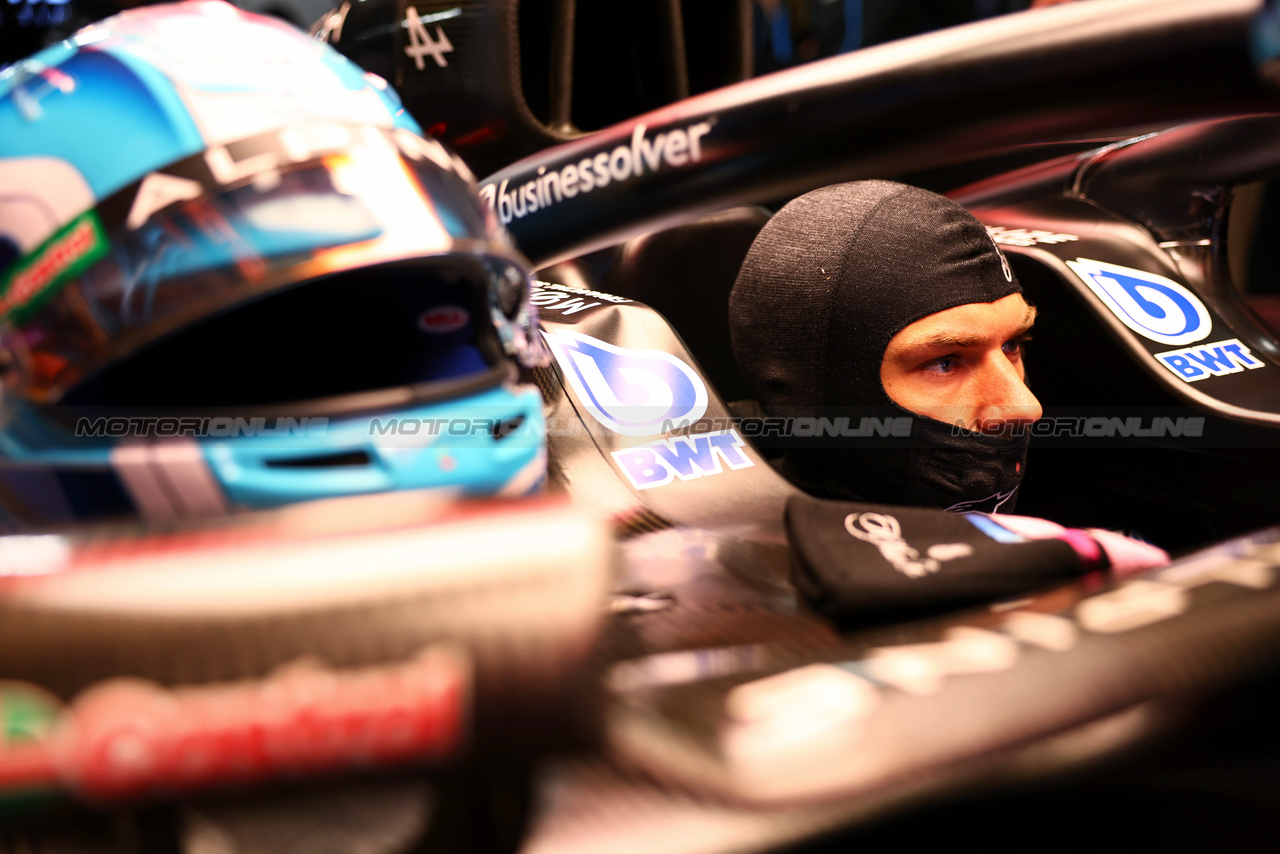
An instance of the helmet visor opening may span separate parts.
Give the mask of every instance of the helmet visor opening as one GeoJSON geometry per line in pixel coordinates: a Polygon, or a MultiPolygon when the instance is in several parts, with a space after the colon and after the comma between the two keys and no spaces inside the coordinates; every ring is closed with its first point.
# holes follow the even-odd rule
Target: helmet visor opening
{"type": "Polygon", "coordinates": [[[474,278],[484,271],[466,259],[433,258],[429,263],[411,262],[345,271],[272,294],[218,315],[157,342],[91,376],[67,392],[62,402],[75,406],[187,408],[236,406],[260,408],[294,402],[337,398],[402,387],[413,387],[413,398],[448,397],[462,386],[494,386],[509,375],[484,301],[485,285],[474,278]]]}
{"type": "Polygon", "coordinates": [[[349,150],[288,168],[270,169],[235,186],[212,188],[184,175],[205,163],[196,157],[174,164],[161,184],[180,197],[152,212],[137,207],[144,190],[127,188],[71,222],[26,259],[0,301],[0,349],[11,352],[17,368],[6,381],[8,388],[33,402],[121,406],[274,405],[399,387],[401,402],[439,396],[433,384],[505,371],[513,359],[525,364],[539,360],[527,270],[487,215],[465,179],[426,156],[403,158],[388,140],[375,134],[349,150]],[[395,330],[406,321],[422,340],[401,337],[395,330]]]}

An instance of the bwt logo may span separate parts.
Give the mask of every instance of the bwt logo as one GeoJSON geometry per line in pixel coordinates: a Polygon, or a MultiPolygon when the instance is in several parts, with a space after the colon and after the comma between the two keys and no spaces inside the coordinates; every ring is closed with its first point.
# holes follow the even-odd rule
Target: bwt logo
{"type": "Polygon", "coordinates": [[[1083,258],[1065,262],[1099,298],[1118,319],[1135,332],[1151,340],[1170,345],[1187,345],[1205,338],[1211,331],[1212,321],[1203,303],[1187,288],[1165,277],[1140,270],[1083,258]]]}
{"type": "Polygon", "coordinates": [[[743,451],[744,441],[734,429],[713,433],[675,436],[650,444],[612,452],[613,457],[637,491],[666,485],[677,479],[687,481],[722,473],[725,465],[734,470],[754,466],[743,451]]]}
{"type": "Polygon", "coordinates": [[[614,432],[630,436],[649,436],[662,434],[664,422],[695,422],[706,413],[709,392],[698,374],[680,359],[661,351],[618,347],[579,333],[563,331],[544,335],[565,377],[586,410],[594,419],[614,432]]]}
{"type": "Polygon", "coordinates": [[[1236,338],[1158,354],[1156,358],[1182,380],[1193,382],[1209,377],[1241,372],[1246,369],[1264,368],[1265,363],[1252,356],[1251,351],[1236,338]]]}

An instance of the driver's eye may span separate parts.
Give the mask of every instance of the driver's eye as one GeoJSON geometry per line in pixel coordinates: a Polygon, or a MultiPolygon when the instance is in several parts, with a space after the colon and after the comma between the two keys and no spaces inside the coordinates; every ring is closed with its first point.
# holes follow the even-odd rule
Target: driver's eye
{"type": "Polygon", "coordinates": [[[1004,343],[1001,350],[1010,357],[1022,355],[1026,344],[1030,340],[1030,336],[1021,336],[1004,343]]]}
{"type": "Polygon", "coordinates": [[[955,370],[959,360],[957,356],[953,355],[949,355],[926,362],[923,368],[925,371],[939,374],[948,374],[955,370]]]}

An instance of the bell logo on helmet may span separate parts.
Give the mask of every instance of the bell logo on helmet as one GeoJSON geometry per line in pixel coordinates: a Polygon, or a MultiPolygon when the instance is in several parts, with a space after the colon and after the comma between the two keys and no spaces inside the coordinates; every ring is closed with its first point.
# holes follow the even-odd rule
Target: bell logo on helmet
{"type": "Polygon", "coordinates": [[[464,309],[457,306],[438,306],[427,310],[419,317],[418,324],[424,331],[434,334],[445,334],[457,331],[467,326],[470,321],[470,314],[464,309]]]}
{"type": "Polygon", "coordinates": [[[690,366],[670,354],[656,350],[621,348],[579,333],[564,331],[544,335],[566,379],[587,412],[597,421],[614,432],[631,436],[649,436],[666,432],[671,424],[690,424],[705,415],[709,393],[702,380],[690,366]]]}
{"type": "Polygon", "coordinates": [[[1184,286],[1165,277],[1145,271],[1088,259],[1080,258],[1066,263],[1121,322],[1135,332],[1151,340],[1171,345],[1187,345],[1208,337],[1212,327],[1212,320],[1206,308],[1196,295],[1184,286]]]}

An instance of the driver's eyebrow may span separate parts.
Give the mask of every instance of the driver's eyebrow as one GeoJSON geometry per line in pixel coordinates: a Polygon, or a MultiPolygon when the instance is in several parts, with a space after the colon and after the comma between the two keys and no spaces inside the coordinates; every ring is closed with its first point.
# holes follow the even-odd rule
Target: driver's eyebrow
{"type": "MultiPolygon", "coordinates": [[[[982,346],[988,343],[987,336],[966,334],[956,332],[944,331],[904,343],[903,350],[913,351],[918,350],[940,350],[952,348],[966,348],[982,346]]],[[[1022,321],[1012,335],[1006,340],[1013,340],[1028,333],[1034,325],[1037,315],[1037,308],[1028,302],[1022,321]]]]}
{"type": "Polygon", "coordinates": [[[1026,308],[1022,322],[1010,339],[1025,335],[1031,330],[1034,325],[1038,315],[1038,311],[1035,305],[1028,302],[1026,308]]]}

